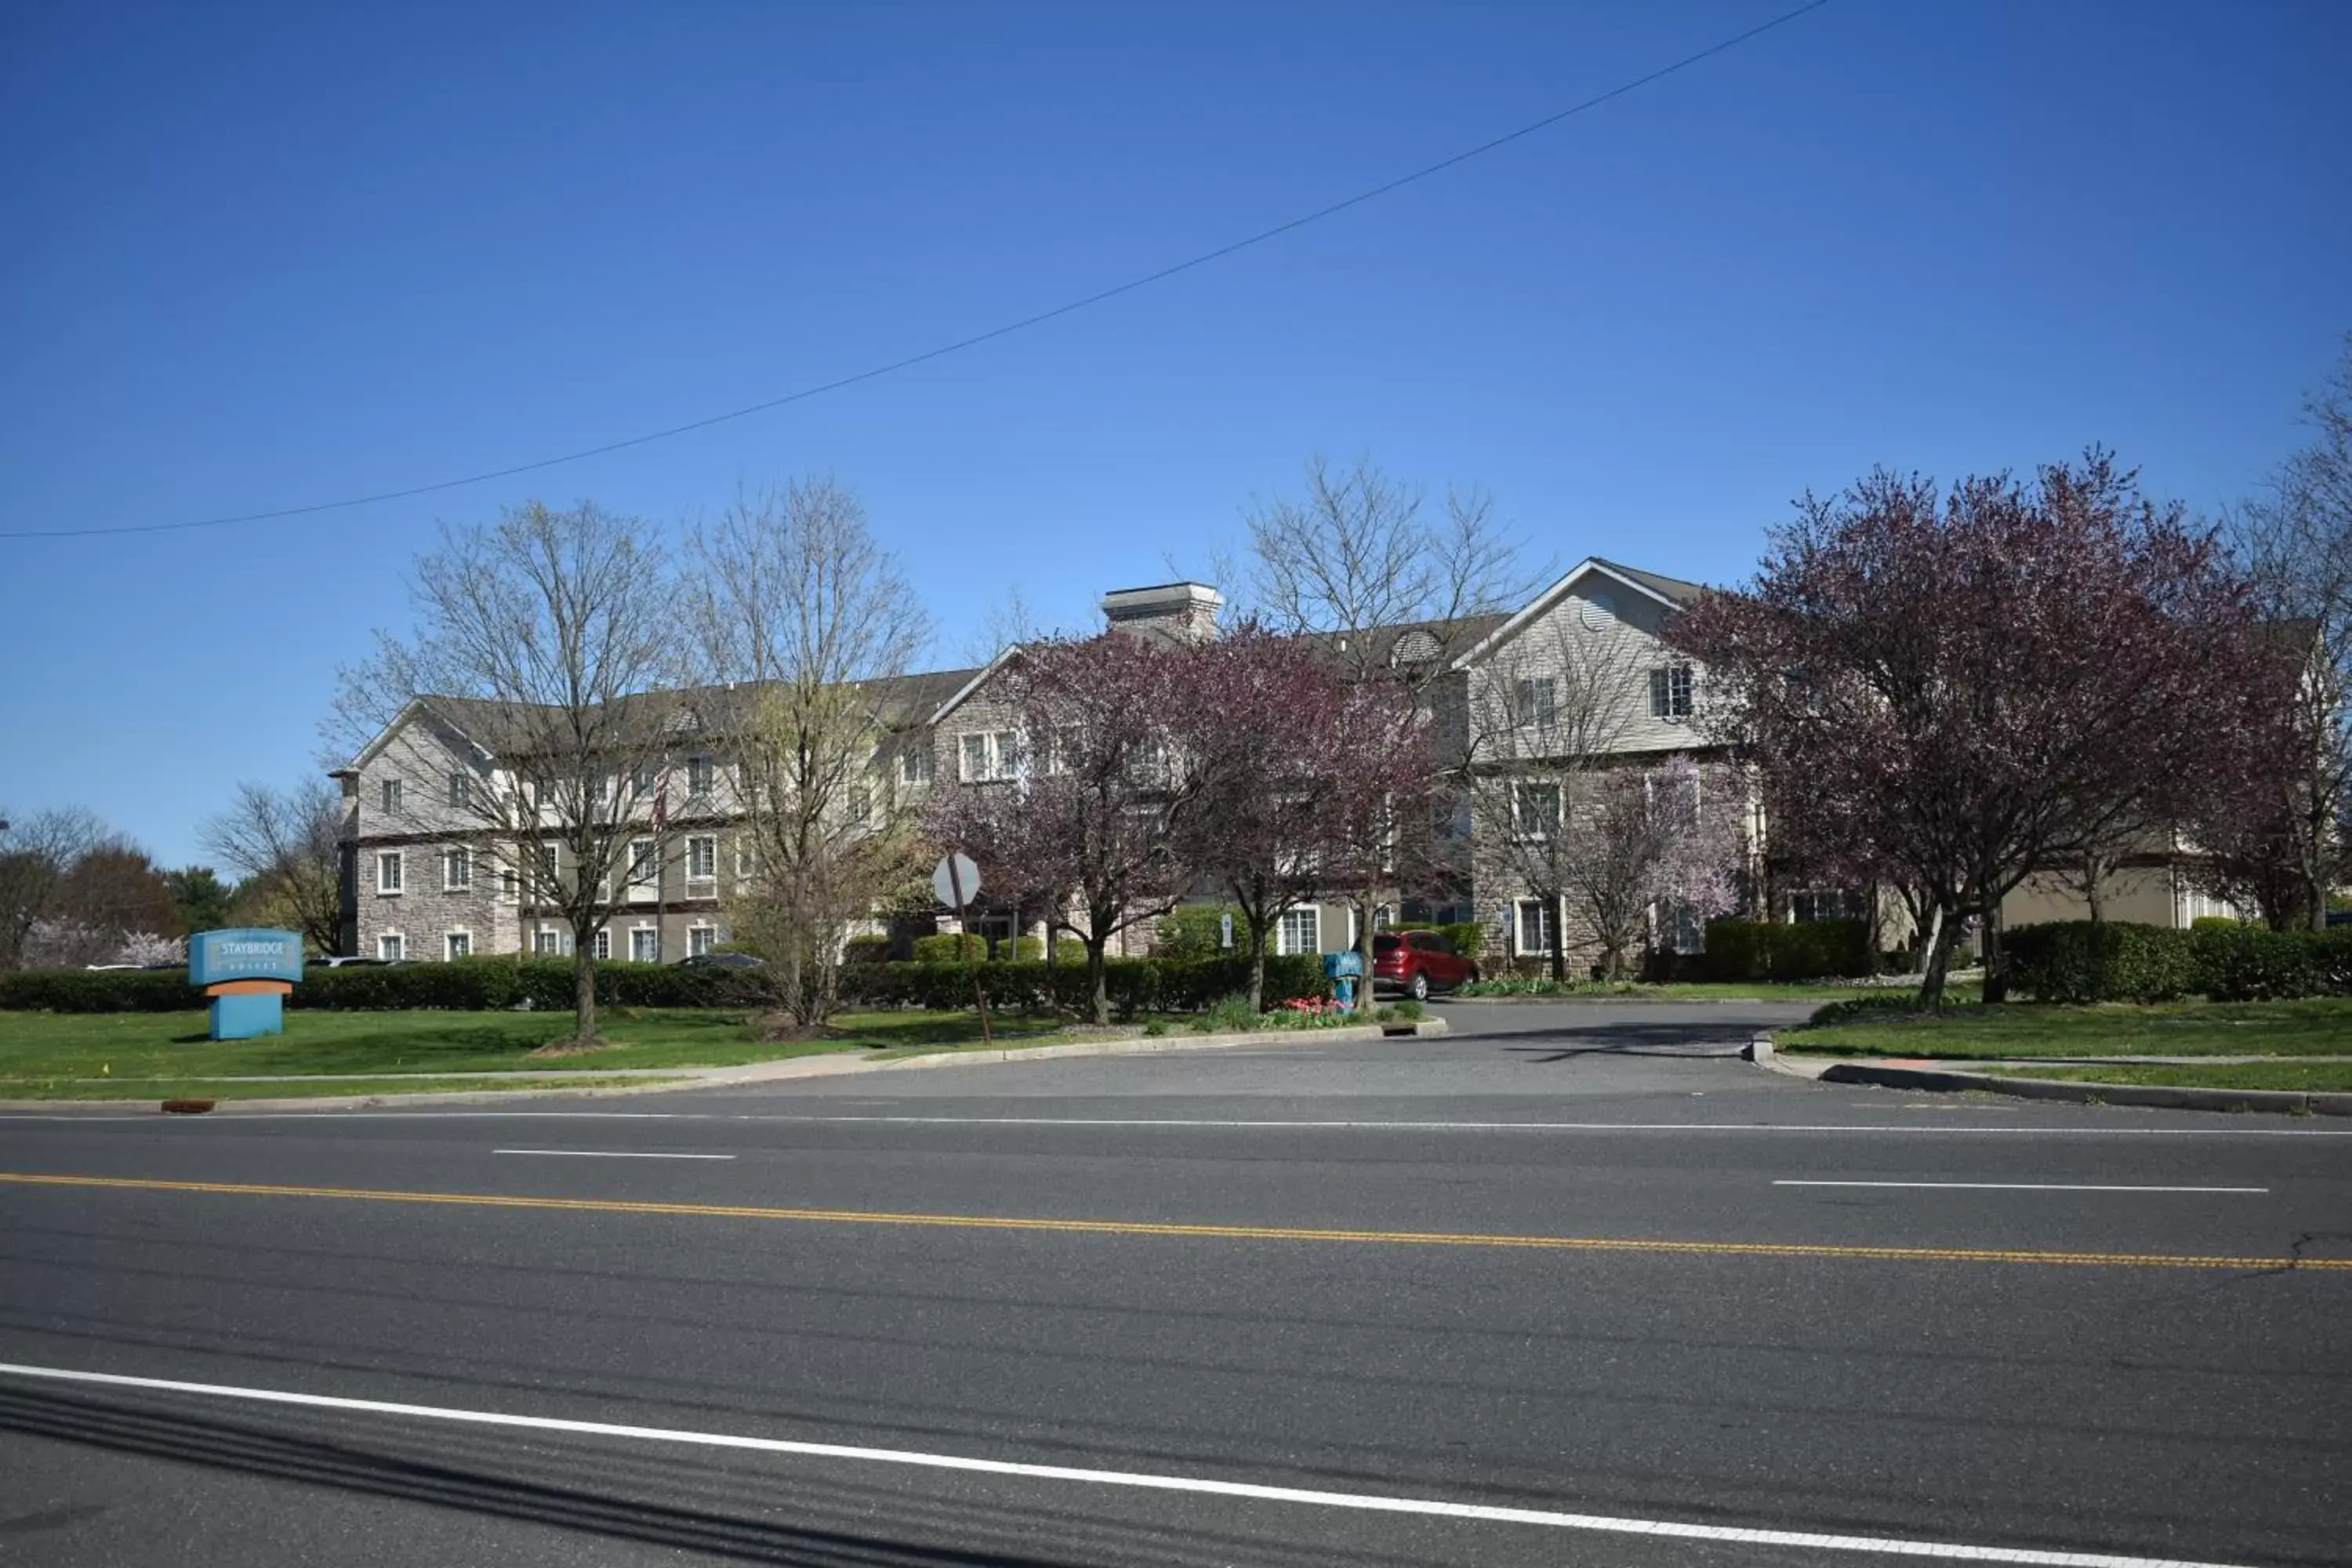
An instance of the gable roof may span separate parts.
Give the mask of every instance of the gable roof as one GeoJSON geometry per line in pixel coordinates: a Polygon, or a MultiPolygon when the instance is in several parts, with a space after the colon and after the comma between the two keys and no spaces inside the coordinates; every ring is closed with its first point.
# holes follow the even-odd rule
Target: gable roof
{"type": "Polygon", "coordinates": [[[1588,557],[1575,565],[1518,611],[1506,618],[1454,663],[1459,669],[1486,657],[1558,604],[1579,580],[1592,574],[1602,575],[1673,610],[1693,604],[1707,591],[1705,585],[1627,566],[1598,557],[1588,557]]]}

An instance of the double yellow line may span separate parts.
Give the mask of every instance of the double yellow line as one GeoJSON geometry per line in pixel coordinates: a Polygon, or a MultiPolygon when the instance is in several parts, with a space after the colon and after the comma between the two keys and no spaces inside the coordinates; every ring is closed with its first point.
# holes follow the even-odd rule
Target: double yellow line
{"type": "Polygon", "coordinates": [[[0,1172],[0,1184],[26,1186],[244,1196],[285,1197],[547,1211],[1192,1239],[1230,1239],[1633,1254],[2252,1271],[2352,1271],[2352,1259],[1953,1247],[1932,1247],[1574,1237],[1465,1232],[1390,1231],[1215,1224],[1198,1224],[717,1205],[294,1185],[194,1182],[0,1172]]]}

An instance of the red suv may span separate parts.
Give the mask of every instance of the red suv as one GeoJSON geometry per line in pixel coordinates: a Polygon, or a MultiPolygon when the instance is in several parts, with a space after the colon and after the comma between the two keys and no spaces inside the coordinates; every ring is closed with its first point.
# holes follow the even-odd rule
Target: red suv
{"type": "Polygon", "coordinates": [[[1434,988],[1451,989],[1479,977],[1475,962],[1458,953],[1447,935],[1433,931],[1409,931],[1374,936],[1373,975],[1375,988],[1400,989],[1416,1000],[1425,999],[1434,988]]]}

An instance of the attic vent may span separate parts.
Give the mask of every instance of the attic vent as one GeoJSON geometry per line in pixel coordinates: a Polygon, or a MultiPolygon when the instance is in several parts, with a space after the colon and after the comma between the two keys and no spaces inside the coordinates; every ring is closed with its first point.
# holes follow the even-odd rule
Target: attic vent
{"type": "Polygon", "coordinates": [[[1596,589],[1583,595],[1580,612],[1580,619],[1586,629],[1596,631],[1603,629],[1616,614],[1616,603],[1613,595],[1605,589],[1596,589]]]}
{"type": "Polygon", "coordinates": [[[691,710],[681,709],[673,712],[665,722],[665,731],[672,733],[680,733],[697,730],[700,727],[698,718],[691,710]]]}
{"type": "Polygon", "coordinates": [[[1440,645],[1436,637],[1427,629],[1414,629],[1400,637],[1395,647],[1394,655],[1396,661],[1402,664],[1425,663],[1435,658],[1440,651],[1440,645]]]}

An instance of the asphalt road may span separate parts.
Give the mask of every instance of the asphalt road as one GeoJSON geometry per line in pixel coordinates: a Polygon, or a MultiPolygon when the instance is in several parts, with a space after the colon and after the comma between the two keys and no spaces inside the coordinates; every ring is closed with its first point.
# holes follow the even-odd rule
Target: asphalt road
{"type": "Polygon", "coordinates": [[[1926,1544],[1929,1560],[2303,1563],[2352,1561],[2352,1131],[2333,1122],[1962,1100],[1796,1081],[1735,1059],[1769,1008],[1460,1006],[1452,1038],[969,1066],[519,1110],[0,1120],[0,1563],[761,1563],[834,1564],[1859,1563],[1926,1544]]]}

